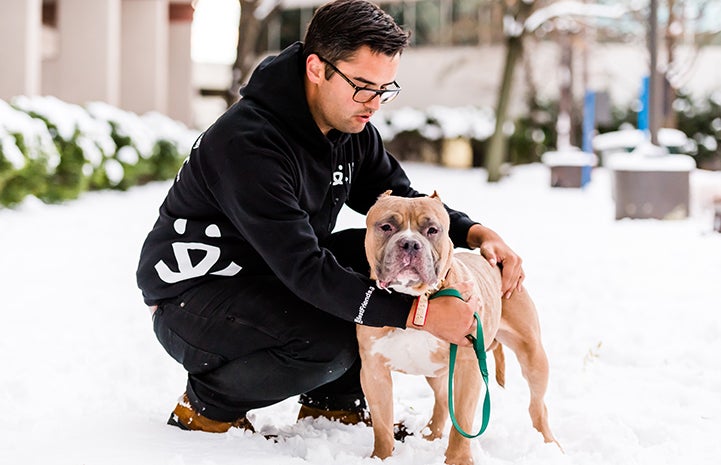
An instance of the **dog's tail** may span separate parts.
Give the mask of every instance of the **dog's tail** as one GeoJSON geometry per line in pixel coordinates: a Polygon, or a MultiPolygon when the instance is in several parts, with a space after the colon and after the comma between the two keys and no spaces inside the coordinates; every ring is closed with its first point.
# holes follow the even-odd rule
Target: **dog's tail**
{"type": "Polygon", "coordinates": [[[499,386],[505,387],[505,356],[503,350],[503,345],[495,339],[488,349],[493,351],[495,366],[495,374],[496,380],[499,386]]]}

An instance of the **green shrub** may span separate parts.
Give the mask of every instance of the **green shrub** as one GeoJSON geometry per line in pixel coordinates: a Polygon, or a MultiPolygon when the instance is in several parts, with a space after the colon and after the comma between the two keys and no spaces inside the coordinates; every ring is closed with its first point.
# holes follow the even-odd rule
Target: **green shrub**
{"type": "Polygon", "coordinates": [[[48,188],[47,179],[55,170],[59,163],[60,156],[47,127],[43,122],[13,108],[5,102],[0,100],[0,205],[11,206],[18,204],[28,195],[43,196],[48,188]]]}
{"type": "Polygon", "coordinates": [[[698,167],[721,170],[721,91],[706,98],[694,100],[690,95],[681,94],[673,104],[675,110],[679,129],[695,141],[697,147],[695,156],[698,167]]]}
{"type": "Polygon", "coordinates": [[[197,132],[188,130],[183,124],[157,112],[150,112],[142,115],[143,124],[150,129],[156,139],[149,162],[150,166],[147,180],[161,180],[175,177],[183,162],[187,157],[198,136],[197,132]]]}
{"type": "Polygon", "coordinates": [[[31,194],[46,202],[60,202],[77,198],[84,191],[94,189],[126,189],[132,186],[152,181],[173,178],[188,153],[198,133],[156,112],[141,116],[98,102],[89,103],[86,107],[65,103],[54,97],[20,97],[11,100],[12,105],[0,100],[0,206],[14,206],[31,194]]]}
{"type": "Polygon", "coordinates": [[[55,203],[76,198],[90,187],[90,180],[103,169],[103,163],[108,155],[115,152],[116,147],[110,136],[110,129],[108,124],[92,118],[84,108],[78,105],[66,103],[54,97],[28,97],[20,96],[12,100],[12,105],[20,110],[45,123],[54,141],[60,155],[60,161],[53,173],[48,176],[46,190],[39,196],[43,201],[55,203]]]}
{"type": "Polygon", "coordinates": [[[516,120],[514,124],[514,131],[509,137],[508,147],[509,153],[509,162],[514,165],[531,163],[540,161],[542,155],[546,152],[555,148],[557,139],[556,123],[558,116],[558,108],[556,102],[544,101],[534,99],[530,111],[516,120]]]}

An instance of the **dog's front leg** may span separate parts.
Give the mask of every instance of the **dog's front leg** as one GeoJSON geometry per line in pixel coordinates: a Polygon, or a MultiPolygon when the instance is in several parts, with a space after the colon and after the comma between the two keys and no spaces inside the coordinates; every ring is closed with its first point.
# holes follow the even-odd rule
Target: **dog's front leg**
{"type": "Polygon", "coordinates": [[[357,332],[362,365],[361,372],[361,384],[371,414],[371,418],[374,435],[374,448],[372,456],[384,459],[392,455],[394,445],[393,418],[394,414],[393,403],[393,386],[391,372],[387,364],[387,360],[380,354],[372,352],[372,344],[379,335],[379,328],[372,328],[358,325],[357,332]]]}
{"type": "Polygon", "coordinates": [[[445,426],[448,419],[448,384],[446,376],[426,377],[428,383],[434,392],[434,401],[433,413],[431,418],[426,426],[430,432],[423,435],[424,438],[431,441],[442,437],[445,426]]]}

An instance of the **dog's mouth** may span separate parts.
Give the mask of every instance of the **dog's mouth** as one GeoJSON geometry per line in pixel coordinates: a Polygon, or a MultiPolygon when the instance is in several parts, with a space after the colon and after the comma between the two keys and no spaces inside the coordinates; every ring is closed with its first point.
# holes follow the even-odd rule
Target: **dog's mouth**
{"type": "Polygon", "coordinates": [[[422,294],[427,289],[434,286],[437,281],[437,276],[434,270],[425,268],[420,269],[412,265],[401,268],[394,272],[379,273],[379,277],[377,283],[379,288],[389,290],[391,289],[403,293],[417,295],[422,294]]]}
{"type": "Polygon", "coordinates": [[[413,287],[419,284],[423,283],[423,279],[417,269],[413,267],[407,267],[402,269],[392,277],[387,277],[386,280],[381,281],[382,287],[386,288],[395,285],[401,285],[409,287],[413,287]]]}

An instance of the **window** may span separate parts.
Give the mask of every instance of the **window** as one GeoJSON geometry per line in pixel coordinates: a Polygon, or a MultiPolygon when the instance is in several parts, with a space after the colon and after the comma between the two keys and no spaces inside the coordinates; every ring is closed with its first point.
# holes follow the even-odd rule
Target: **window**
{"type": "MultiPolygon", "coordinates": [[[[404,0],[406,1],[379,2],[380,6],[389,14],[405,29],[411,31],[411,43],[415,46],[434,46],[473,45],[495,43],[503,40],[502,21],[499,12],[500,6],[493,0],[404,0]]],[[[303,38],[307,24],[312,16],[313,8],[294,8],[281,11],[278,27],[273,32],[275,39],[269,39],[268,43],[283,48],[303,38]]]]}

